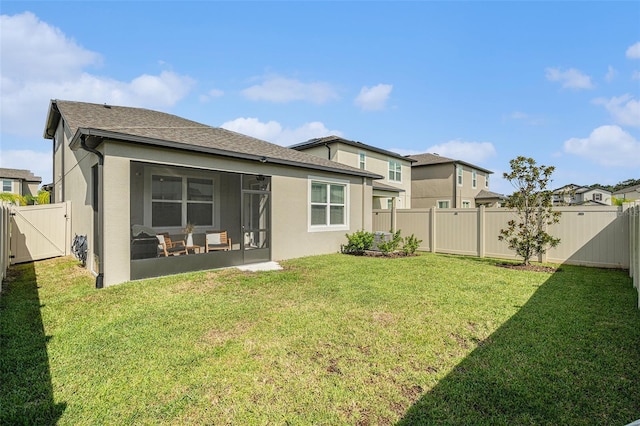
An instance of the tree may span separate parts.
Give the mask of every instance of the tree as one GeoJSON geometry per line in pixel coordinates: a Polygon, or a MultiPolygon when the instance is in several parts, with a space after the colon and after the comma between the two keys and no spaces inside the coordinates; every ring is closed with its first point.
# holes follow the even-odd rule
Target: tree
{"type": "Polygon", "coordinates": [[[516,191],[508,197],[506,206],[515,210],[520,221],[510,220],[506,229],[501,229],[498,239],[507,242],[509,249],[515,250],[518,256],[523,258],[523,263],[528,266],[532,257],[546,252],[547,248],[555,247],[560,243],[560,239],[553,237],[546,232],[546,226],[559,222],[560,212],[552,211],[552,191],[546,188],[556,167],[551,166],[537,165],[534,159],[520,156],[510,161],[511,172],[502,174],[514,187],[516,191]]]}

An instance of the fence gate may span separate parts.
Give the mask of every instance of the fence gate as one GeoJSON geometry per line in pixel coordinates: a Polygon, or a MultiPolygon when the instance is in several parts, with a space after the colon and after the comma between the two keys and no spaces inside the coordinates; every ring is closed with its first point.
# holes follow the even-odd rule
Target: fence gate
{"type": "Polygon", "coordinates": [[[71,209],[70,202],[41,205],[12,207],[11,214],[10,248],[12,264],[68,255],[69,253],[71,209]]]}

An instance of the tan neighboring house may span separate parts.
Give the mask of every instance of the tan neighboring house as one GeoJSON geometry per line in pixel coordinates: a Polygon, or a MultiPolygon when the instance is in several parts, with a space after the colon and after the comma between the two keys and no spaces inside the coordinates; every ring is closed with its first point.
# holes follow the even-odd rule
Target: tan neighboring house
{"type": "Polygon", "coordinates": [[[12,193],[24,196],[28,195],[37,196],[39,186],[42,182],[42,178],[34,175],[30,170],[16,169],[0,168],[0,182],[2,185],[0,192],[12,193]]]}
{"type": "Polygon", "coordinates": [[[612,196],[619,200],[628,201],[640,200],[640,185],[632,185],[634,186],[629,186],[621,189],[617,191],[613,192],[612,196]]]}
{"type": "Polygon", "coordinates": [[[490,176],[493,172],[478,166],[462,161],[449,158],[435,154],[427,153],[423,154],[411,155],[407,157],[415,161],[412,165],[411,175],[412,181],[412,208],[474,208],[483,205],[489,207],[499,207],[505,196],[490,191],[490,176]]]}
{"type": "Polygon", "coordinates": [[[96,276],[96,286],[100,287],[148,277],[336,252],[345,241],[344,235],[361,229],[372,230],[372,180],[382,178],[379,174],[273,144],[224,129],[212,127],[173,115],[146,109],[55,100],[50,103],[43,137],[53,140],[54,154],[53,202],[72,201],[72,234],[86,235],[88,240],[87,266],[96,276]],[[195,225],[191,242],[185,230],[187,224],[195,225]]]}
{"type": "Polygon", "coordinates": [[[349,140],[336,136],[329,136],[313,139],[289,147],[290,148],[374,173],[384,177],[373,182],[373,209],[391,209],[394,201],[396,209],[410,209],[412,205],[411,164],[413,160],[395,153],[356,141],[349,140]]]}
{"type": "Polygon", "coordinates": [[[553,204],[556,205],[612,205],[612,193],[605,189],[598,187],[587,187],[574,184],[568,184],[553,191],[553,204]]]}

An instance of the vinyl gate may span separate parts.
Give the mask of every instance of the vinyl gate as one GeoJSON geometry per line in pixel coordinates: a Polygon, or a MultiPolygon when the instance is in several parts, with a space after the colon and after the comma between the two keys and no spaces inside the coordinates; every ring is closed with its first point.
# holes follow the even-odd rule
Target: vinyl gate
{"type": "Polygon", "coordinates": [[[69,247],[71,227],[71,209],[70,202],[53,204],[29,206],[12,206],[11,211],[10,250],[10,263],[14,264],[67,255],[71,252],[69,247]]]}

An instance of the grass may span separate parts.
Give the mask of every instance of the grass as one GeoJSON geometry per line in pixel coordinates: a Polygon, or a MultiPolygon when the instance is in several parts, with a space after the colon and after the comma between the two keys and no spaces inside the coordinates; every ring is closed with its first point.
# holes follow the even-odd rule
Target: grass
{"type": "Polygon", "coordinates": [[[626,424],[640,417],[640,320],[635,290],[625,272],[565,266],[556,274],[519,271],[496,267],[492,260],[428,254],[398,259],[355,257],[336,254],[283,261],[284,271],[253,274],[230,270],[195,273],[125,284],[95,291],[93,279],[71,259],[64,258],[14,266],[5,282],[0,304],[0,424],[408,424],[626,424]]]}

